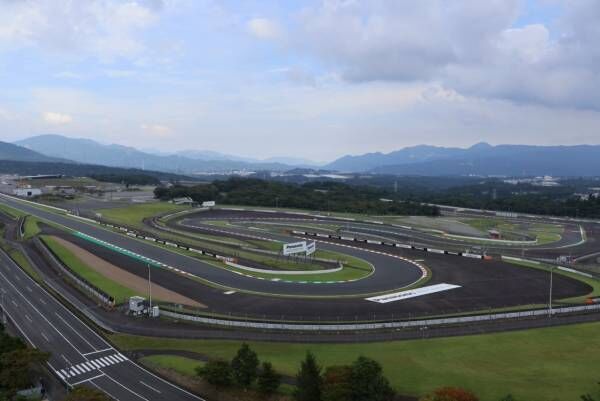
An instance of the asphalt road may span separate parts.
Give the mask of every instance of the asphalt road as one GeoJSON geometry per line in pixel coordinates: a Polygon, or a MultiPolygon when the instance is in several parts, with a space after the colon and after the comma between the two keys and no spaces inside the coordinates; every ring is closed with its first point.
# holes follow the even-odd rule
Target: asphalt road
{"type": "Polygon", "coordinates": [[[413,283],[421,277],[422,271],[413,264],[392,256],[384,255],[379,252],[345,247],[341,245],[328,245],[323,248],[364,259],[376,267],[375,272],[367,278],[353,282],[312,285],[308,284],[275,282],[242,276],[184,255],[152,245],[71,217],[50,212],[0,195],[0,201],[27,213],[84,233],[112,244],[190,273],[227,288],[264,293],[292,295],[349,295],[389,291],[404,287],[413,283]]]}
{"type": "Polygon", "coordinates": [[[176,401],[197,401],[202,399],[183,390],[150,373],[121,354],[22,271],[13,261],[0,251],[0,291],[4,310],[8,318],[33,347],[51,353],[48,366],[67,386],[85,385],[98,388],[116,400],[125,401],[176,401]]]}

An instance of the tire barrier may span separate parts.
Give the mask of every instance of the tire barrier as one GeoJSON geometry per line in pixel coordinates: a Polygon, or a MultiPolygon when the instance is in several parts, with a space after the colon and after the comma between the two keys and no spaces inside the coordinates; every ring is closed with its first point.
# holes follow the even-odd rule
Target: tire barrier
{"type": "Polygon", "coordinates": [[[111,308],[115,306],[115,299],[111,296],[89,282],[66,266],[43,241],[36,237],[33,240],[34,245],[46,259],[51,264],[58,270],[65,275],[79,287],[84,291],[100,301],[105,305],[111,308]]]}
{"type": "Polygon", "coordinates": [[[391,242],[366,239],[360,239],[355,237],[351,237],[327,234],[294,230],[292,233],[296,235],[301,235],[322,238],[332,239],[355,242],[401,248],[406,249],[410,249],[439,254],[451,255],[477,259],[487,259],[486,255],[482,255],[465,252],[457,252],[425,247],[418,247],[413,245],[391,242]]]}

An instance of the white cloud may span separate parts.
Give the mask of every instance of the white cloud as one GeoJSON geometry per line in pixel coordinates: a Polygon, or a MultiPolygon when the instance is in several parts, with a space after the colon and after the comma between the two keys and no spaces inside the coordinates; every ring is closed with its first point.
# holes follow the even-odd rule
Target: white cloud
{"type": "Polygon", "coordinates": [[[45,112],[43,113],[42,114],[43,120],[47,123],[53,125],[63,125],[70,124],[73,120],[72,116],[66,114],[54,112],[45,112]]]}
{"type": "Polygon", "coordinates": [[[250,33],[254,36],[260,39],[269,40],[278,38],[281,34],[281,28],[277,22],[266,18],[253,18],[247,22],[247,28],[250,33]]]}
{"type": "Polygon", "coordinates": [[[119,57],[134,57],[144,51],[144,45],[139,36],[140,32],[149,27],[157,21],[162,2],[152,1],[89,0],[83,1],[59,0],[30,0],[8,1],[0,1],[0,47],[7,48],[30,46],[53,52],[70,55],[95,57],[103,61],[111,61],[119,57]]]}
{"type": "Polygon", "coordinates": [[[337,0],[323,0],[316,6],[304,8],[290,43],[318,59],[329,70],[337,71],[348,82],[388,81],[411,82],[417,81],[441,82],[444,86],[469,95],[557,106],[600,109],[600,75],[596,73],[600,60],[600,28],[597,22],[600,18],[600,8],[596,0],[567,1],[559,0],[562,12],[555,22],[542,21],[523,26],[514,26],[524,0],[459,0],[450,2],[443,0],[423,0],[416,2],[405,2],[393,0],[353,1],[337,0]]]}
{"type": "Polygon", "coordinates": [[[171,128],[165,125],[157,124],[142,124],[141,127],[143,131],[147,134],[157,138],[165,138],[170,137],[174,134],[171,128]]]}

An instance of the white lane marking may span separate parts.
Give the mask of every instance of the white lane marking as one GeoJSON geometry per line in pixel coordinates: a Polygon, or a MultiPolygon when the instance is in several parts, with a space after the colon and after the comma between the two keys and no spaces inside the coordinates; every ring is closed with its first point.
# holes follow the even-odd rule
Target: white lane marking
{"type": "Polygon", "coordinates": [[[47,305],[47,303],[41,298],[39,298],[40,303],[44,304],[42,305],[47,305]]]}
{"type": "Polygon", "coordinates": [[[26,288],[29,292],[33,292],[33,291],[30,286],[27,285],[26,288]]]}
{"type": "Polygon", "coordinates": [[[91,370],[95,370],[97,369],[94,365],[89,362],[85,362],[81,364],[83,365],[91,370]]]}
{"type": "Polygon", "coordinates": [[[55,371],[55,372],[59,377],[60,379],[64,381],[66,378],[63,373],[60,373],[63,371],[55,371]]]}
{"type": "Polygon", "coordinates": [[[117,359],[113,357],[115,356],[107,356],[107,358],[113,362],[114,363],[116,363],[114,364],[121,362],[117,359]]]}
{"type": "Polygon", "coordinates": [[[81,384],[92,381],[92,380],[97,379],[106,375],[103,373],[100,374],[91,378],[86,379],[75,383],[70,384],[71,387],[74,387],[81,384]]]}
{"type": "Polygon", "coordinates": [[[70,369],[75,372],[75,373],[79,375],[80,374],[82,374],[86,372],[82,370],[84,369],[79,368],[76,366],[71,366],[71,368],[70,369]]]}
{"type": "Polygon", "coordinates": [[[57,371],[57,372],[62,379],[63,375],[65,379],[70,377],[70,376],[67,371],[68,370],[62,369],[59,371],[61,372],[57,371]]]}
{"type": "Polygon", "coordinates": [[[121,362],[124,362],[126,360],[123,356],[119,354],[115,354],[115,355],[112,356],[121,362]]]}
{"type": "Polygon", "coordinates": [[[11,303],[16,307],[18,307],[18,304],[14,301],[16,300],[11,300],[11,303]]]}
{"type": "Polygon", "coordinates": [[[108,365],[104,363],[104,362],[99,359],[95,359],[97,360],[92,361],[98,364],[102,367],[104,367],[108,366],[108,365]]]}
{"type": "Polygon", "coordinates": [[[42,332],[44,331],[40,332],[40,335],[43,337],[46,342],[50,342],[50,341],[44,332],[42,332]]]}
{"type": "Polygon", "coordinates": [[[110,351],[115,350],[112,348],[108,348],[100,350],[84,353],[81,355],[87,356],[98,353],[110,351]]]}
{"type": "Polygon", "coordinates": [[[120,383],[111,377],[107,375],[106,377],[123,388],[145,401],[149,401],[148,399],[137,393],[136,392],[120,383]]]}
{"type": "Polygon", "coordinates": [[[92,381],[89,381],[89,383],[90,383],[94,386],[99,390],[105,393],[110,397],[116,401],[120,401],[119,398],[118,398],[106,390],[102,388],[92,381]]]}
{"type": "Polygon", "coordinates": [[[75,351],[79,353],[81,352],[62,334],[62,332],[57,329],[45,316],[45,315],[40,312],[17,288],[13,283],[8,280],[4,274],[0,273],[0,277],[1,275],[13,288],[31,307],[33,309],[47,322],[49,326],[53,328],[75,351]]]}
{"type": "MultiPolygon", "coordinates": [[[[84,324],[78,317],[65,306],[60,302],[55,299],[50,293],[40,286],[32,279],[29,276],[25,275],[26,279],[35,284],[49,299],[53,301],[55,305],[69,314],[79,322],[93,335],[97,338],[108,347],[112,347],[109,343],[97,333],[88,326],[84,324]]],[[[10,265],[11,264],[22,274],[24,274],[16,263],[9,258],[10,265]]],[[[12,283],[8,281],[4,275],[2,275],[12,287],[16,289],[16,287],[12,283]]],[[[44,302],[41,298],[40,300],[45,306],[47,302],[44,302]]],[[[16,291],[22,296],[24,296],[18,290],[16,291]]],[[[63,227],[67,226],[62,225],[63,227]]],[[[80,354],[82,353],[78,351],[80,354]]]]}
{"type": "Polygon", "coordinates": [[[365,299],[368,301],[384,304],[411,298],[435,293],[449,290],[457,288],[461,286],[444,283],[434,285],[417,288],[412,290],[408,290],[384,295],[367,298],[365,299]]]}
{"type": "MultiPolygon", "coordinates": [[[[68,327],[78,336],[88,345],[94,350],[96,350],[96,348],[85,338],[76,330],[61,316],[56,312],[55,311],[55,315],[68,327]]],[[[82,354],[84,357],[86,356],[82,354]]]]}
{"type": "Polygon", "coordinates": [[[95,366],[96,369],[99,369],[103,367],[103,366],[98,363],[97,361],[93,360],[89,362],[94,366],[95,366]]]}
{"type": "Polygon", "coordinates": [[[33,322],[31,318],[28,314],[24,314],[24,317],[31,323],[33,322]]]}
{"type": "Polygon", "coordinates": [[[90,369],[82,363],[83,364],[78,364],[76,367],[80,370],[81,370],[85,373],[91,371],[91,369],[90,369]]]}
{"type": "Polygon", "coordinates": [[[162,392],[157,389],[140,380],[139,383],[154,391],[159,394],[162,394],[160,393],[162,392]]]}
{"type": "Polygon", "coordinates": [[[108,366],[112,365],[114,363],[109,359],[108,359],[105,357],[98,359],[103,362],[108,366]]]}

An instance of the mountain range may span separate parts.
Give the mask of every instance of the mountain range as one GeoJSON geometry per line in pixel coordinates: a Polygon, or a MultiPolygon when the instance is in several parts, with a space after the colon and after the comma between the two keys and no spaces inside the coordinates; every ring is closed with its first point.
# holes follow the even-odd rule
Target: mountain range
{"type": "Polygon", "coordinates": [[[236,170],[256,171],[261,170],[283,172],[301,169],[378,174],[436,176],[445,175],[468,176],[538,176],[542,175],[565,176],[600,176],[600,145],[552,146],[506,145],[493,146],[486,143],[479,143],[468,148],[446,147],[423,145],[405,148],[388,153],[370,153],[354,156],[345,156],[321,167],[310,161],[294,158],[274,158],[262,160],[242,157],[204,150],[186,150],[170,154],[150,150],[145,152],[134,148],[120,145],[104,145],[92,140],[70,138],[58,135],[41,135],[28,138],[11,144],[0,142],[0,160],[70,162],[186,174],[217,172],[236,170]]]}
{"type": "Polygon", "coordinates": [[[380,153],[370,153],[359,156],[345,156],[323,167],[325,169],[347,172],[366,172],[382,174],[435,176],[444,175],[518,176],[540,176],[544,175],[563,176],[600,176],[600,145],[552,146],[506,145],[493,146],[486,143],[479,143],[468,148],[450,148],[422,145],[406,148],[386,154],[380,153]]]}
{"type": "Polygon", "coordinates": [[[184,151],[173,154],[155,154],[141,151],[135,148],[115,144],[105,145],[89,139],[75,138],[49,134],[36,136],[15,142],[15,144],[51,157],[58,157],[71,160],[80,163],[96,164],[117,167],[133,168],[189,174],[208,172],[220,172],[230,170],[260,170],[283,171],[294,167],[278,161],[254,161],[210,151],[184,151]]]}

